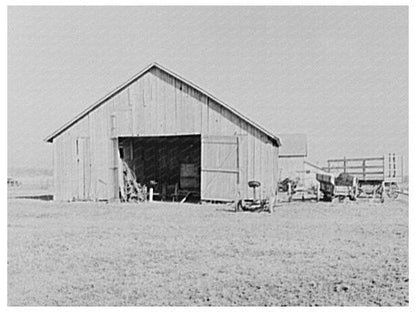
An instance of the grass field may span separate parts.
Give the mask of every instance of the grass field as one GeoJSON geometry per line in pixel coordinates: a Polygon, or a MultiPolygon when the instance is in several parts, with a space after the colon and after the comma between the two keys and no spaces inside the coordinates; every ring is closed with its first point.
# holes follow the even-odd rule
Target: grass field
{"type": "Polygon", "coordinates": [[[401,201],[390,201],[383,203],[290,203],[277,208],[275,213],[233,213],[227,206],[156,203],[137,204],[63,203],[9,199],[8,212],[8,305],[253,305],[257,306],[270,305],[282,306],[291,305],[408,305],[408,203],[401,201]]]}

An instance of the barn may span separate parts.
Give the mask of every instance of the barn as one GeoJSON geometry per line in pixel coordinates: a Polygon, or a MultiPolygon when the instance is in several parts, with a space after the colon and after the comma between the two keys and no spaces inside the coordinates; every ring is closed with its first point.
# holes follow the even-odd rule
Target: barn
{"type": "Polygon", "coordinates": [[[262,184],[257,192],[264,198],[276,193],[278,180],[279,138],[244,116],[233,108],[189,81],[156,63],[152,63],[122,85],[102,98],[48,136],[45,141],[53,144],[53,152],[55,199],[67,201],[102,201],[119,201],[120,173],[120,159],[126,162],[133,171],[139,183],[147,185],[153,181],[156,194],[162,194],[164,199],[170,200],[175,195],[192,192],[198,196],[201,201],[233,201],[237,196],[245,198],[251,197],[252,191],[248,186],[248,181],[255,180],[262,184]]]}

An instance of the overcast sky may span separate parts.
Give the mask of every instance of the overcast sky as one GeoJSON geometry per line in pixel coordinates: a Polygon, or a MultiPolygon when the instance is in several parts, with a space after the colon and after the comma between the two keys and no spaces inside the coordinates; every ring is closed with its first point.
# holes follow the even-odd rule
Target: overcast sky
{"type": "Polygon", "coordinates": [[[328,158],[378,156],[391,152],[408,156],[408,11],[406,7],[150,7],[8,7],[8,166],[46,168],[52,166],[52,150],[50,144],[43,142],[44,137],[152,62],[157,62],[198,85],[276,134],[292,132],[308,134],[308,159],[323,165],[328,158]]]}

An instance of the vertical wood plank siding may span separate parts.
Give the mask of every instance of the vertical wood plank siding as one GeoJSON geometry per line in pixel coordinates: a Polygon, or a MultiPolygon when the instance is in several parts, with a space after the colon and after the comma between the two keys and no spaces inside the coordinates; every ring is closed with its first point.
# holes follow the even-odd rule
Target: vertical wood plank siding
{"type": "MultiPolygon", "coordinates": [[[[76,142],[79,137],[89,138],[89,156],[86,160],[91,170],[88,200],[113,199],[115,186],[114,167],[116,162],[113,142],[111,136],[112,118],[115,118],[116,136],[139,136],[191,134],[233,136],[239,136],[238,159],[240,169],[238,189],[242,197],[251,197],[251,191],[246,184],[251,180],[259,180],[262,184],[261,191],[263,196],[269,196],[277,186],[277,170],[278,149],[265,134],[210,98],[158,68],[153,68],[145,74],[59,135],[54,139],[55,195],[56,200],[74,200],[80,195],[77,166],[76,142]]],[[[210,162],[205,154],[202,161],[210,162]]]]}

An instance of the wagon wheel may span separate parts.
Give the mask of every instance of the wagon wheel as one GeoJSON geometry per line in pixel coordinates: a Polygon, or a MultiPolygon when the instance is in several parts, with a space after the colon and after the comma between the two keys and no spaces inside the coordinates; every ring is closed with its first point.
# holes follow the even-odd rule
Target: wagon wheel
{"type": "Polygon", "coordinates": [[[380,193],[381,203],[384,203],[385,199],[385,192],[386,194],[384,186],[381,186],[380,189],[380,193]]]}
{"type": "Polygon", "coordinates": [[[349,198],[351,201],[355,201],[357,199],[358,195],[358,188],[356,187],[354,187],[352,192],[350,193],[349,198]]]}
{"type": "Polygon", "coordinates": [[[239,200],[237,203],[236,208],[236,212],[243,211],[246,209],[246,202],[245,204],[244,200],[239,200]]]}
{"type": "Polygon", "coordinates": [[[326,194],[324,193],[323,201],[332,202],[333,198],[334,197],[330,194],[326,194]]]}
{"type": "Polygon", "coordinates": [[[362,188],[358,187],[357,186],[356,197],[356,198],[360,197],[360,195],[364,192],[362,188]]]}
{"type": "Polygon", "coordinates": [[[387,192],[386,192],[388,197],[396,200],[399,195],[399,189],[397,184],[393,183],[394,184],[390,184],[387,192]]]}

